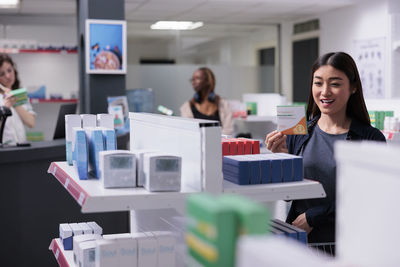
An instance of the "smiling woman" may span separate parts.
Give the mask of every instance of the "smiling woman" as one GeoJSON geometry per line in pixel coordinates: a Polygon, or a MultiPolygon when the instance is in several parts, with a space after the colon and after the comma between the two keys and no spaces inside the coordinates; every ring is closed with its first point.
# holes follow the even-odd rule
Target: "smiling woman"
{"type": "Polygon", "coordinates": [[[267,135],[266,142],[267,148],[274,152],[284,152],[303,156],[304,174],[306,178],[318,181],[323,185],[327,197],[323,199],[299,200],[293,202],[287,218],[287,222],[307,231],[309,243],[323,243],[335,241],[336,172],[336,165],[333,155],[333,144],[339,140],[368,140],[385,141],[383,134],[377,129],[372,127],[364,100],[361,82],[355,62],[348,54],[341,52],[324,54],[313,64],[307,112],[308,122],[308,135],[295,135],[287,136],[275,131],[267,135]]]}

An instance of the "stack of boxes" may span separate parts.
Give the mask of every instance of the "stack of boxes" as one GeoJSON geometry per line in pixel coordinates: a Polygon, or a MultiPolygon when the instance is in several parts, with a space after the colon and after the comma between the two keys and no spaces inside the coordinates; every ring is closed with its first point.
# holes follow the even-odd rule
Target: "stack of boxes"
{"type": "Polygon", "coordinates": [[[260,152],[260,144],[259,140],[248,139],[244,138],[222,138],[222,154],[223,156],[232,155],[238,155],[255,154],[259,154],[260,152]]]}
{"type": "Polygon", "coordinates": [[[272,154],[266,154],[231,156],[225,156],[223,159],[223,175],[224,179],[240,185],[257,184],[279,183],[284,182],[301,181],[303,178],[303,161],[302,157],[284,153],[276,153],[272,154]]]}
{"type": "Polygon", "coordinates": [[[239,196],[231,195],[224,195],[219,197],[215,197],[207,194],[198,194],[189,196],[187,203],[188,228],[185,238],[189,253],[189,258],[190,266],[218,267],[220,266],[231,267],[235,266],[235,258],[236,242],[239,236],[244,234],[257,235],[267,234],[269,230],[268,222],[270,218],[268,211],[262,206],[239,196]]]}
{"type": "Polygon", "coordinates": [[[176,259],[176,239],[173,233],[165,231],[144,232],[102,235],[102,230],[95,222],[85,223],[60,224],[60,236],[65,250],[73,250],[74,256],[74,261],[78,267],[106,267],[110,266],[123,267],[175,267],[176,259]]]}
{"type": "Polygon", "coordinates": [[[390,117],[394,117],[394,111],[368,111],[368,113],[370,117],[371,124],[372,126],[377,128],[380,130],[384,130],[384,126],[385,118],[387,117],[392,118],[390,117]]]}

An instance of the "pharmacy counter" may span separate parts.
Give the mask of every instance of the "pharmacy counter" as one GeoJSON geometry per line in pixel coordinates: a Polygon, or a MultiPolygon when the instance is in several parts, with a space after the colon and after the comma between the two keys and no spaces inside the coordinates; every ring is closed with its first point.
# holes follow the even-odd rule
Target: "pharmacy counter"
{"type": "Polygon", "coordinates": [[[0,190],[1,220],[0,220],[2,247],[3,254],[1,262],[1,266],[53,266],[57,265],[53,255],[48,250],[49,244],[53,238],[58,236],[58,223],[74,222],[95,221],[103,227],[105,233],[129,232],[129,212],[95,213],[83,214],[80,207],[52,175],[46,172],[51,162],[65,160],[65,140],[32,143],[30,147],[6,147],[0,148],[0,175],[1,183],[0,190]]]}

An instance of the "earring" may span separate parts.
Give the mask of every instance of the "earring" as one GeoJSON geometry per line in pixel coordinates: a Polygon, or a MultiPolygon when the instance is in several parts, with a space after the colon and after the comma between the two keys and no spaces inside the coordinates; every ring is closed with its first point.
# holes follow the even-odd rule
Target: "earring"
{"type": "Polygon", "coordinates": [[[214,102],[215,100],[215,94],[213,91],[209,93],[208,98],[208,99],[210,102],[214,102]]]}
{"type": "Polygon", "coordinates": [[[196,102],[199,103],[200,103],[200,97],[198,93],[196,92],[193,97],[196,102]]]}

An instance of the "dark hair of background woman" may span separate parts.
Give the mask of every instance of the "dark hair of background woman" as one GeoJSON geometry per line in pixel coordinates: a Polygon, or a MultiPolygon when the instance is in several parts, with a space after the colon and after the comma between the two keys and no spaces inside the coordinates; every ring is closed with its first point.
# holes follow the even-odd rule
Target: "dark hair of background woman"
{"type": "Polygon", "coordinates": [[[346,113],[348,117],[353,118],[361,122],[366,124],[370,124],[370,120],[368,112],[364,100],[362,86],[361,81],[357,67],[352,57],[346,53],[342,52],[336,52],[334,53],[328,53],[318,58],[312,66],[311,79],[310,91],[309,95],[307,111],[307,118],[310,119],[321,114],[320,110],[314,100],[312,92],[313,80],[314,72],[324,65],[329,65],[333,67],[338,70],[342,71],[346,75],[349,80],[350,84],[350,89],[354,88],[356,89],[355,93],[351,94],[347,104],[346,113]]]}
{"type": "Polygon", "coordinates": [[[9,89],[19,89],[20,87],[20,83],[17,70],[16,67],[16,65],[11,58],[11,57],[6,54],[0,54],[0,66],[1,66],[5,63],[3,62],[8,62],[13,67],[15,75],[15,81],[11,88],[9,89]]]}
{"type": "MultiPolygon", "coordinates": [[[[202,72],[205,78],[205,81],[208,82],[208,86],[209,85],[206,91],[207,92],[198,92],[201,94],[205,93],[206,94],[210,94],[208,93],[214,92],[216,81],[214,74],[209,68],[205,67],[202,67],[197,70],[202,72]]],[[[219,102],[219,96],[217,95],[216,94],[214,98],[214,102],[217,106],[219,102]]],[[[193,98],[192,97],[191,103],[195,103],[195,99],[193,98]]]]}

